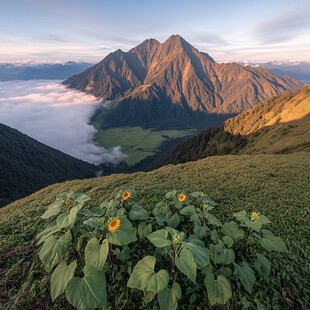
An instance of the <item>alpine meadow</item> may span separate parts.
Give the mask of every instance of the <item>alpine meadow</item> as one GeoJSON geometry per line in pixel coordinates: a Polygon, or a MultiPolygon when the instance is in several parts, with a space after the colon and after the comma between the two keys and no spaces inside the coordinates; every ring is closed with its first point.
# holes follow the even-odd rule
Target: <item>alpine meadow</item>
{"type": "Polygon", "coordinates": [[[143,1],[35,1],[15,0],[0,4],[0,137],[0,310],[122,310],[140,309],[153,310],[310,310],[310,36],[310,3],[306,0],[245,1],[160,0],[155,2],[143,1]]]}

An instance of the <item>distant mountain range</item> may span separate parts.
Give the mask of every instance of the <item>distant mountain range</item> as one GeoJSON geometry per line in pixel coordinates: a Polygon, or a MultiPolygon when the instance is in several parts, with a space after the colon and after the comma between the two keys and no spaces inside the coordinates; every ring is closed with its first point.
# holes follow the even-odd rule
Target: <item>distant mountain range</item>
{"type": "Polygon", "coordinates": [[[94,95],[101,98],[105,101],[113,101],[98,111],[92,120],[104,127],[115,126],[134,126],[138,125],[146,127],[177,127],[192,126],[204,128],[220,124],[226,119],[272,97],[287,91],[295,91],[302,87],[302,82],[288,76],[279,77],[261,67],[242,66],[236,63],[228,64],[218,64],[208,54],[200,52],[178,35],[174,35],[162,44],[154,39],[149,39],[127,52],[119,50],[110,54],[97,64],[83,72],[70,78],[62,83],[68,86],[94,95]]]}
{"type": "Polygon", "coordinates": [[[240,62],[241,65],[260,66],[266,69],[279,76],[283,76],[288,75],[294,78],[306,83],[310,85],[310,62],[305,61],[295,62],[273,61],[274,62],[258,63],[250,63],[240,62]]]}
{"type": "Polygon", "coordinates": [[[0,64],[0,81],[22,80],[45,79],[55,79],[62,80],[67,78],[73,75],[80,73],[88,68],[92,66],[92,64],[83,62],[76,62],[70,61],[63,64],[51,64],[29,65],[0,64]]]}
{"type": "Polygon", "coordinates": [[[187,140],[179,144],[160,158],[154,158],[157,167],[168,164],[175,164],[184,162],[193,161],[209,156],[215,155],[236,154],[285,153],[290,153],[300,151],[306,151],[310,152],[310,86],[306,86],[294,93],[286,93],[271,99],[250,109],[243,112],[235,117],[228,119],[222,127],[207,129],[198,135],[187,140]]]}
{"type": "Polygon", "coordinates": [[[39,142],[16,130],[0,123],[0,207],[51,184],[62,182],[68,180],[95,177],[98,168],[95,166],[80,160],[74,158],[39,142]]]}

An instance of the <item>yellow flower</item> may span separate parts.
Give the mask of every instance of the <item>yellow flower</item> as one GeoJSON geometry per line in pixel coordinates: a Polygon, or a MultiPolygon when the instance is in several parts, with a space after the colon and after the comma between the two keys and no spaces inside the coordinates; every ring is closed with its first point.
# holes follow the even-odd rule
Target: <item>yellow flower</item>
{"type": "Polygon", "coordinates": [[[257,212],[253,211],[250,215],[251,221],[253,222],[259,220],[260,214],[257,212]]]}
{"type": "Polygon", "coordinates": [[[177,235],[173,235],[172,239],[172,243],[175,245],[179,244],[181,241],[181,237],[177,235]]]}
{"type": "Polygon", "coordinates": [[[127,191],[122,194],[122,199],[125,200],[129,199],[131,197],[131,193],[127,191]]]}
{"type": "Polygon", "coordinates": [[[178,198],[179,202],[184,202],[186,199],[186,195],[182,193],[179,195],[178,194],[178,198]]]}
{"type": "Polygon", "coordinates": [[[110,218],[108,222],[108,231],[112,233],[119,229],[119,228],[121,224],[121,222],[119,218],[110,218]]]}

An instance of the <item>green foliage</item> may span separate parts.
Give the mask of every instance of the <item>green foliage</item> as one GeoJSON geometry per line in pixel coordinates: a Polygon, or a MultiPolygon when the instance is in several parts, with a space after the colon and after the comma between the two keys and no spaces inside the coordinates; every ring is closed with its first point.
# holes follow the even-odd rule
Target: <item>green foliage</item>
{"type": "Polygon", "coordinates": [[[209,301],[211,305],[221,304],[225,304],[231,299],[232,295],[232,291],[231,286],[229,282],[224,276],[220,275],[219,275],[216,280],[213,274],[214,273],[208,273],[206,277],[205,278],[205,285],[207,289],[209,301]]]}
{"type": "Polygon", "coordinates": [[[117,293],[125,290],[124,283],[131,289],[137,302],[143,305],[149,304],[151,308],[158,304],[161,310],[165,309],[170,310],[177,309],[179,303],[191,292],[191,303],[195,304],[196,296],[193,292],[207,297],[208,302],[200,300],[206,305],[231,305],[234,299],[238,299],[255,290],[257,282],[270,280],[271,264],[266,256],[265,250],[287,253],[286,245],[281,239],[262,227],[271,223],[268,218],[256,212],[249,215],[244,211],[233,214],[237,221],[222,222],[215,215],[216,203],[202,192],[196,192],[186,195],[175,190],[168,192],[152,211],[142,204],[142,200],[137,199],[134,191],[126,190],[117,193],[113,199],[104,201],[98,206],[90,208],[88,204],[90,198],[85,195],[73,192],[61,194],[48,208],[41,218],[50,220],[50,225],[38,234],[39,256],[46,270],[51,273],[51,296],[54,301],[64,294],[68,302],[77,309],[90,309],[106,307],[121,307],[125,302],[117,293]],[[143,296],[137,292],[143,292],[143,296]]]}
{"type": "Polygon", "coordinates": [[[178,138],[191,136],[198,132],[194,129],[183,129],[185,128],[166,130],[162,130],[150,128],[134,127],[123,127],[105,128],[101,128],[100,122],[93,122],[94,125],[98,130],[95,136],[96,141],[101,145],[108,147],[121,146],[124,153],[129,157],[124,161],[130,166],[131,166],[150,156],[154,156],[159,151],[163,144],[177,139],[178,138]]]}

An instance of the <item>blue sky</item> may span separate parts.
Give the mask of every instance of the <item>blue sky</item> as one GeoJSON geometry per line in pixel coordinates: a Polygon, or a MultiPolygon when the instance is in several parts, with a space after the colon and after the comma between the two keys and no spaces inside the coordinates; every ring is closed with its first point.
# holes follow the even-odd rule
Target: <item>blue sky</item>
{"type": "Polygon", "coordinates": [[[179,34],[198,49],[207,52],[218,61],[239,61],[302,60],[310,61],[310,0],[194,0],[95,0],[0,0],[0,61],[30,60],[35,61],[64,61],[71,60],[98,61],[111,52],[119,48],[125,51],[135,46],[147,38],[155,38],[161,42],[165,41],[171,34],[179,34]]]}

